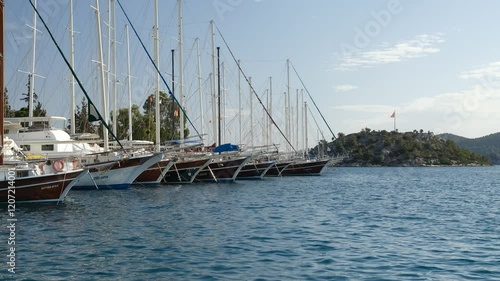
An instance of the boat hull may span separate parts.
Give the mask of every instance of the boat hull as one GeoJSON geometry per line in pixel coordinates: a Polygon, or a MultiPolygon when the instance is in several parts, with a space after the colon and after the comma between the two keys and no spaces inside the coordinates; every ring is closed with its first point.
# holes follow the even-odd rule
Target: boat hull
{"type": "Polygon", "coordinates": [[[262,163],[248,163],[245,165],[243,167],[236,177],[237,180],[258,180],[262,179],[267,172],[274,166],[274,162],[264,162],[262,163]]]}
{"type": "Polygon", "coordinates": [[[330,160],[318,160],[320,161],[301,162],[293,163],[287,166],[281,173],[282,176],[314,176],[321,175],[330,160]]]}
{"type": "Polygon", "coordinates": [[[211,160],[210,158],[202,158],[204,159],[186,160],[174,162],[172,166],[166,173],[162,182],[169,184],[175,184],[192,183],[195,178],[201,170],[209,164],[211,160]]]}
{"type": "Polygon", "coordinates": [[[241,157],[227,160],[217,161],[213,161],[196,176],[195,182],[234,182],[238,174],[246,163],[250,160],[250,157],[241,157]]]}
{"type": "Polygon", "coordinates": [[[282,171],[283,171],[292,163],[290,162],[280,162],[278,163],[274,163],[268,171],[266,172],[265,177],[276,177],[281,176],[282,171]]]}
{"type": "Polygon", "coordinates": [[[168,159],[162,159],[162,160],[154,164],[141,173],[135,180],[134,183],[143,184],[157,184],[161,182],[164,178],[165,175],[174,163],[172,160],[168,159]]]}
{"type": "Polygon", "coordinates": [[[158,154],[133,157],[124,159],[114,162],[90,164],[86,166],[90,172],[88,176],[82,178],[76,182],[74,188],[75,190],[116,189],[124,189],[129,188],[133,181],[143,172],[149,167],[150,167],[162,159],[162,154],[158,153],[158,154]]]}
{"type": "Polygon", "coordinates": [[[0,202],[5,203],[9,203],[13,202],[17,203],[22,202],[62,202],[77,180],[87,176],[89,170],[77,170],[61,173],[22,178],[16,178],[10,186],[8,178],[6,178],[0,182],[0,202]]]}

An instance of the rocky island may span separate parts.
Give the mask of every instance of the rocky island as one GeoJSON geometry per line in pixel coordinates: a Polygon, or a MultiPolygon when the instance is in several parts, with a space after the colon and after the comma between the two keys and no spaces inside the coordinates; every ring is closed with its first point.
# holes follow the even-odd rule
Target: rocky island
{"type": "Polygon", "coordinates": [[[452,140],[446,140],[430,132],[416,131],[409,132],[385,131],[376,131],[366,128],[360,131],[362,132],[346,135],[339,133],[338,138],[329,143],[323,142],[320,146],[320,151],[328,151],[328,155],[347,155],[337,164],[340,166],[476,166],[491,165],[490,160],[486,157],[472,152],[460,147],[452,140]]]}

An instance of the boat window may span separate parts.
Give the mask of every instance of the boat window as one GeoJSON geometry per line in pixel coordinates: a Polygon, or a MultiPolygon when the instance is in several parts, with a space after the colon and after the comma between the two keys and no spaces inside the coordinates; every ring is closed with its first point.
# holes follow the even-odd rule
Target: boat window
{"type": "Polygon", "coordinates": [[[24,151],[30,151],[30,145],[20,145],[21,149],[24,151]]]}
{"type": "Polygon", "coordinates": [[[47,145],[42,145],[42,151],[52,151],[54,150],[54,146],[53,144],[49,144],[47,145]]]}

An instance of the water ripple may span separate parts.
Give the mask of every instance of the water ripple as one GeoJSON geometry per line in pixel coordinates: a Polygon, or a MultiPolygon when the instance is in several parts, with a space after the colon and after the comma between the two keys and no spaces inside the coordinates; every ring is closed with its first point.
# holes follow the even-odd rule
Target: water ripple
{"type": "MultiPolygon", "coordinates": [[[[500,172],[500,167],[480,168],[343,168],[327,170],[324,176],[308,178],[281,178],[224,185],[213,184],[153,187],[134,187],[128,190],[72,191],[64,204],[20,206],[17,213],[19,221],[17,230],[18,280],[399,280],[500,280],[500,185],[496,180],[500,172]]],[[[1,280],[7,279],[8,274],[5,269],[0,275],[1,280]]]]}

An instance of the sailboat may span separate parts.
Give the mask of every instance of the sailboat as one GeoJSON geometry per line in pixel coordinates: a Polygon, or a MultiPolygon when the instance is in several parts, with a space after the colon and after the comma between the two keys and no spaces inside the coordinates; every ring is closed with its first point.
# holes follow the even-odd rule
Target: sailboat
{"type": "MultiPolygon", "coordinates": [[[[82,159],[82,164],[90,171],[89,176],[81,178],[75,183],[75,188],[86,189],[96,189],[96,187],[103,189],[110,188],[114,189],[121,188],[128,188],[131,184],[142,172],[162,159],[161,153],[148,153],[140,152],[126,153],[123,151],[117,152],[108,150],[108,132],[106,123],[93,104],[71,66],[58,46],[58,50],[64,59],[83,92],[89,102],[89,116],[94,113],[100,117],[91,121],[101,120],[104,128],[104,150],[98,148],[97,151],[93,148],[89,150],[89,144],[82,141],[75,142],[64,130],[50,127],[44,129],[41,134],[40,128],[26,128],[19,130],[12,135],[13,139],[22,141],[24,147],[34,147],[37,145],[42,145],[43,155],[48,158],[60,157],[60,153],[67,153],[78,156],[82,159]]],[[[98,39],[100,39],[100,19],[98,10],[96,10],[99,34],[98,39]]],[[[99,52],[99,60],[102,61],[102,51],[100,41],[98,42],[99,52]]],[[[101,76],[100,83],[104,83],[102,63],[100,64],[101,76]]],[[[47,29],[52,39],[57,44],[50,31],[47,29]]],[[[103,111],[106,112],[105,102],[103,102],[103,111]]],[[[99,7],[98,0],[96,0],[96,7],[99,7]]],[[[36,7],[33,6],[36,13],[36,7]]],[[[45,23],[42,18],[42,23],[45,23]]],[[[103,84],[101,88],[104,89],[103,84]]]]}
{"type": "Polygon", "coordinates": [[[251,160],[251,156],[243,156],[239,155],[239,146],[233,145],[228,143],[220,145],[212,150],[212,159],[208,166],[203,169],[196,177],[195,182],[234,182],[242,168],[251,160]]]}
{"type": "Polygon", "coordinates": [[[275,162],[273,161],[261,161],[257,159],[253,161],[248,163],[241,169],[236,178],[238,180],[255,180],[262,179],[275,164],[275,162]]]}
{"type": "Polygon", "coordinates": [[[0,4],[0,22],[2,27],[0,31],[0,132],[0,139],[2,151],[0,153],[0,202],[7,203],[11,206],[21,202],[62,202],[77,180],[88,174],[88,170],[77,167],[64,166],[65,161],[61,160],[44,163],[49,164],[46,169],[37,163],[20,162],[15,164],[7,165],[4,164],[4,150],[9,149],[14,146],[14,141],[7,139],[9,143],[4,144],[4,59],[4,4],[2,0],[0,4]]]}

